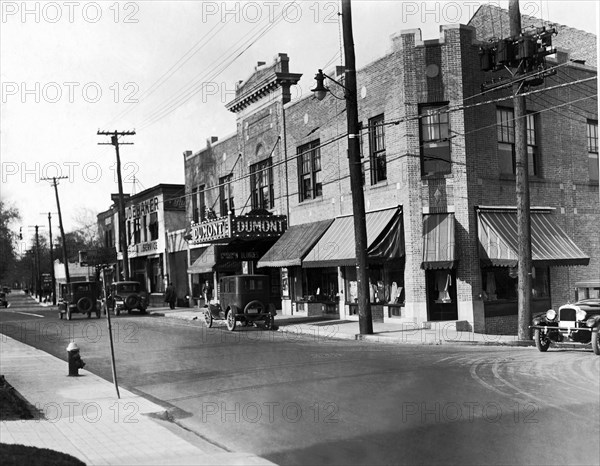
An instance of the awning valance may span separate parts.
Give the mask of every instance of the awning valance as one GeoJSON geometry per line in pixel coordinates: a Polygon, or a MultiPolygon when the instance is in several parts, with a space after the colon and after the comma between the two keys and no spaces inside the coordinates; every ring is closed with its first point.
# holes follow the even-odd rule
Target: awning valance
{"type": "Polygon", "coordinates": [[[300,266],[302,260],[307,253],[322,236],[334,220],[332,219],[322,221],[290,226],[281,237],[267,252],[258,263],[258,268],[265,267],[283,267],[300,266]]]}
{"type": "Polygon", "coordinates": [[[214,267],[216,263],[216,257],[215,250],[216,246],[211,245],[206,248],[194,262],[187,270],[187,274],[196,274],[207,273],[212,272],[214,267]]]}
{"type": "MultiPolygon", "coordinates": [[[[514,267],[518,261],[518,230],[516,209],[509,209],[479,208],[478,213],[478,227],[480,259],[483,265],[514,267]]],[[[532,263],[539,266],[551,266],[588,265],[590,258],[581,250],[558,224],[551,214],[549,209],[532,209],[530,210],[531,226],[532,263]]]]}
{"type": "Polygon", "coordinates": [[[455,222],[455,218],[453,213],[444,213],[442,214],[429,214],[424,216],[423,223],[423,258],[422,267],[425,269],[452,269],[456,264],[455,222]]]}
{"type": "MultiPolygon", "coordinates": [[[[337,217],[321,238],[310,251],[302,262],[303,267],[313,268],[318,267],[331,267],[352,265],[356,264],[354,220],[352,216],[337,217]]],[[[371,260],[382,261],[398,258],[404,256],[401,209],[398,207],[366,213],[367,241],[367,251],[371,260]]]]}

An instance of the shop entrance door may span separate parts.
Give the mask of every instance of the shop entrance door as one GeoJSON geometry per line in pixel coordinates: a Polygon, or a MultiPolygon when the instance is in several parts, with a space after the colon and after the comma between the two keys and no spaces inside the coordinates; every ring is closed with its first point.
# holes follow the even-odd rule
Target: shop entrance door
{"type": "Polygon", "coordinates": [[[446,269],[442,270],[426,270],[426,284],[428,315],[428,320],[433,321],[457,320],[458,316],[456,290],[456,275],[454,269],[446,269]]]}

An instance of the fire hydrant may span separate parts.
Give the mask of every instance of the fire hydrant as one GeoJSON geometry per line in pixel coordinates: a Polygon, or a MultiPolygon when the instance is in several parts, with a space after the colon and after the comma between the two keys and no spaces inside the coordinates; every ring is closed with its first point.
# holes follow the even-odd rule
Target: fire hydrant
{"type": "Polygon", "coordinates": [[[81,358],[79,352],[79,348],[76,343],[72,342],[67,347],[68,358],[69,376],[79,376],[78,370],[83,368],[85,366],[85,362],[81,358]]]}

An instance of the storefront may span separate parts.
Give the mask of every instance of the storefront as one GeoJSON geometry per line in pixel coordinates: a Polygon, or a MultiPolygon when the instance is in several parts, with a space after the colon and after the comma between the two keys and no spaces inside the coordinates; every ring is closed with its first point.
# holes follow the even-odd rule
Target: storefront
{"type": "Polygon", "coordinates": [[[267,210],[238,217],[232,215],[211,219],[191,225],[188,240],[190,247],[190,262],[187,270],[189,286],[194,304],[203,304],[202,287],[207,279],[214,290],[213,299],[219,300],[219,280],[222,276],[245,274],[265,274],[270,276],[271,301],[279,310],[281,306],[281,277],[279,271],[261,266],[258,261],[273,245],[287,229],[287,217],[272,215],[267,210]]]}
{"type": "MultiPolygon", "coordinates": [[[[335,296],[340,318],[358,319],[355,239],[353,217],[349,215],[335,218],[332,224],[311,249],[302,262],[303,272],[307,277],[305,290],[310,296],[314,293],[315,300],[335,296]]],[[[401,317],[404,300],[404,240],[401,207],[395,207],[366,213],[367,241],[371,311],[375,322],[381,322],[390,318],[401,317]]]]}
{"type": "Polygon", "coordinates": [[[458,309],[456,287],[456,253],[455,230],[455,218],[453,213],[424,214],[423,221],[423,258],[422,267],[425,271],[427,305],[428,321],[449,321],[458,319],[458,309]]]}
{"type": "Polygon", "coordinates": [[[333,222],[332,219],[323,221],[291,226],[271,248],[263,255],[258,264],[259,267],[272,269],[274,273],[280,274],[281,280],[282,314],[287,315],[298,314],[311,315],[327,313],[338,314],[338,273],[336,267],[331,268],[330,274],[325,273],[319,274],[307,273],[306,269],[301,268],[302,261],[309,251],[322,236],[333,222]]]}
{"type": "MultiPolygon", "coordinates": [[[[507,328],[507,322],[516,321],[518,312],[517,291],[518,241],[516,208],[504,207],[477,207],[479,247],[482,279],[482,291],[481,295],[484,305],[486,328],[489,333],[494,332],[499,327],[507,328]]],[[[589,259],[558,224],[553,217],[551,208],[531,208],[531,237],[532,259],[531,283],[532,287],[531,314],[544,312],[551,307],[551,278],[552,268],[560,266],[588,265],[589,259]]]]}

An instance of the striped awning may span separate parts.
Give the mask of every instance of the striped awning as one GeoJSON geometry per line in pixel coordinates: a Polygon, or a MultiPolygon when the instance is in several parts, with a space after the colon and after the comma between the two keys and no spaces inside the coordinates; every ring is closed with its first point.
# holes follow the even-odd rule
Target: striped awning
{"type": "Polygon", "coordinates": [[[455,222],[455,218],[453,213],[444,213],[440,214],[428,214],[423,217],[423,257],[422,268],[427,269],[450,269],[455,267],[456,263],[455,222]]]}
{"type": "Polygon", "coordinates": [[[281,267],[300,266],[304,257],[314,245],[322,236],[332,223],[333,219],[322,221],[290,226],[279,239],[258,262],[258,268],[265,267],[281,267]]]}
{"type": "Polygon", "coordinates": [[[215,245],[211,245],[207,247],[187,270],[187,274],[196,274],[207,273],[212,272],[215,265],[216,261],[215,245]]]}
{"type": "MultiPolygon", "coordinates": [[[[356,264],[354,221],[352,216],[337,217],[321,238],[306,256],[302,263],[303,267],[313,268],[318,267],[332,267],[352,265],[356,264]]],[[[404,251],[401,215],[401,209],[399,207],[366,213],[367,241],[367,252],[370,260],[384,261],[404,256],[404,251]]]]}
{"type": "MultiPolygon", "coordinates": [[[[483,265],[514,267],[518,261],[518,237],[516,209],[500,208],[478,208],[478,227],[480,259],[483,265]]],[[[590,258],[581,250],[558,224],[551,214],[551,209],[532,209],[530,210],[531,226],[531,238],[532,262],[537,265],[553,266],[588,265],[590,258]]]]}

